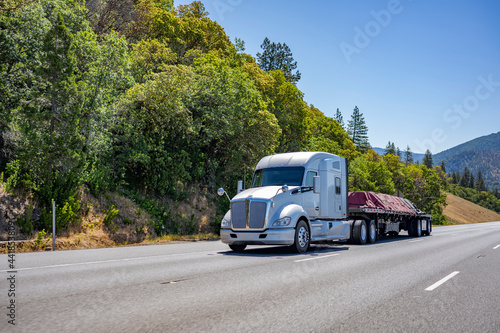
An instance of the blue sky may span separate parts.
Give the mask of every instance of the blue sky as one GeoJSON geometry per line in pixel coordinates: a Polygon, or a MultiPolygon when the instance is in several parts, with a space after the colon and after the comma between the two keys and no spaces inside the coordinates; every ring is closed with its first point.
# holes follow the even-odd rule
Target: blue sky
{"type": "MultiPolygon", "coordinates": [[[[255,57],[265,36],[273,42],[285,43],[290,47],[302,76],[297,86],[305,95],[305,101],[320,109],[326,115],[332,117],[339,107],[346,125],[356,105],[365,116],[370,143],[375,147],[384,147],[389,140],[404,150],[407,145],[415,152],[424,152],[427,148],[436,153],[475,138],[500,131],[500,7],[500,1],[420,0],[349,1],[345,0],[320,1],[290,0],[202,0],[211,18],[222,26],[233,42],[235,37],[245,40],[246,52],[255,57]]],[[[176,0],[175,5],[192,2],[176,0]]]]}

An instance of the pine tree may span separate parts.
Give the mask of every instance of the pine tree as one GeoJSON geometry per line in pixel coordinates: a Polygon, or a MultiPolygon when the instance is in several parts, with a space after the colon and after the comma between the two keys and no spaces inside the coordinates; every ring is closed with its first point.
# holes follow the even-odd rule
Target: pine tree
{"type": "Polygon", "coordinates": [[[385,148],[384,153],[384,155],[386,155],[390,154],[395,155],[397,154],[395,144],[389,141],[385,148]]]}
{"type": "Polygon", "coordinates": [[[473,189],[474,189],[475,183],[475,178],[472,172],[470,174],[469,183],[467,187],[473,189]]]}
{"type": "Polygon", "coordinates": [[[427,149],[424,156],[423,160],[423,164],[429,168],[432,168],[433,166],[433,159],[432,154],[429,149],[427,149]]]}
{"type": "Polygon", "coordinates": [[[272,42],[266,37],[261,45],[263,52],[261,53],[257,53],[257,62],[260,68],[265,71],[280,70],[284,73],[286,80],[291,83],[295,84],[301,79],[301,74],[298,70],[294,73],[291,72],[297,68],[297,62],[294,61],[292,53],[290,49],[286,44],[276,43],[272,42]]]}
{"type": "Polygon", "coordinates": [[[365,122],[363,115],[359,110],[357,106],[356,106],[352,115],[348,123],[348,133],[351,138],[353,142],[358,148],[360,151],[365,152],[371,147],[368,141],[368,129],[365,122]]]}
{"type": "Polygon", "coordinates": [[[474,187],[477,191],[487,191],[487,189],[484,180],[483,175],[481,170],[479,170],[477,174],[477,178],[474,187]]]}
{"type": "Polygon", "coordinates": [[[344,125],[343,117],[338,107],[335,115],[334,117],[334,121],[335,119],[344,129],[345,127],[345,123],[344,125]]]}
{"type": "Polygon", "coordinates": [[[446,170],[444,160],[442,160],[441,163],[440,168],[441,166],[441,170],[445,173],[446,173],[446,170]]]}
{"type": "Polygon", "coordinates": [[[413,163],[414,162],[413,158],[413,154],[409,146],[407,146],[406,151],[405,149],[404,156],[405,166],[409,166],[408,165],[413,163]]]}
{"type": "Polygon", "coordinates": [[[459,175],[454,171],[453,171],[451,176],[452,182],[452,184],[458,184],[459,182],[459,175]]]}
{"type": "Polygon", "coordinates": [[[465,167],[462,175],[460,179],[460,186],[464,187],[465,188],[469,186],[470,182],[471,174],[468,168],[469,167],[465,167]]]}

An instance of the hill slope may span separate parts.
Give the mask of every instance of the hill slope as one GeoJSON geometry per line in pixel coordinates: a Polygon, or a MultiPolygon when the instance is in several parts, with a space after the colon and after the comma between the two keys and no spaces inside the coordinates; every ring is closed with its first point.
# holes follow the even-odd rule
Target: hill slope
{"type": "Polygon", "coordinates": [[[477,138],[434,155],[433,158],[434,165],[439,165],[444,161],[447,173],[456,172],[463,172],[464,167],[468,167],[475,176],[480,169],[483,174],[486,186],[490,189],[500,188],[500,132],[477,138]]]}
{"type": "Polygon", "coordinates": [[[471,202],[449,193],[447,193],[447,197],[446,201],[448,205],[444,209],[443,213],[447,220],[454,223],[458,224],[462,224],[483,222],[500,221],[500,214],[477,205],[471,202]]]}

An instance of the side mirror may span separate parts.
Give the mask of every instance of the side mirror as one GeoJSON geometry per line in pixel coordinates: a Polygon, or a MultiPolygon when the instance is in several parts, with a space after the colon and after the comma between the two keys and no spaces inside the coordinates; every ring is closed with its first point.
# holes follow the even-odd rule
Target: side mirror
{"type": "Polygon", "coordinates": [[[283,193],[284,193],[288,192],[289,188],[287,185],[283,185],[282,188],[281,187],[283,193]]]}
{"type": "Polygon", "coordinates": [[[320,177],[318,176],[314,176],[313,179],[313,191],[315,194],[319,194],[320,192],[320,177]]]}
{"type": "Polygon", "coordinates": [[[225,194],[229,201],[231,201],[227,193],[223,188],[219,188],[217,191],[217,193],[219,196],[223,196],[225,194]]]}

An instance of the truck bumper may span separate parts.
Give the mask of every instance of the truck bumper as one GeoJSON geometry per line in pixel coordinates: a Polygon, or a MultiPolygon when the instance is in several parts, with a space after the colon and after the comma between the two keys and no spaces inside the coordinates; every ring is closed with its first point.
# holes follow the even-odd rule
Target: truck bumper
{"type": "Polygon", "coordinates": [[[239,232],[233,231],[229,229],[221,229],[220,233],[221,235],[221,241],[226,244],[232,244],[239,245],[237,244],[258,245],[292,245],[294,242],[295,232],[295,228],[285,228],[281,229],[268,229],[264,231],[260,232],[239,232]]]}

